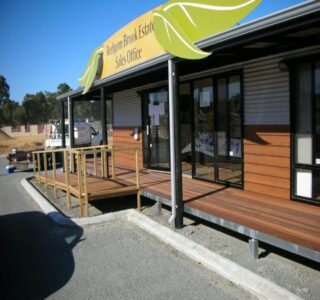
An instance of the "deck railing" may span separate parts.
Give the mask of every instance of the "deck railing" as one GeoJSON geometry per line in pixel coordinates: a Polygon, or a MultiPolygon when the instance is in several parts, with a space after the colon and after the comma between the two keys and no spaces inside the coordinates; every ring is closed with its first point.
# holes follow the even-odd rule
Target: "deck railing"
{"type": "Polygon", "coordinates": [[[52,149],[40,151],[36,151],[32,153],[33,161],[33,170],[35,179],[39,182],[44,183],[46,188],[53,187],[54,197],[57,197],[57,190],[62,190],[66,192],[66,197],[67,207],[71,209],[71,194],[79,199],[80,213],[80,217],[88,216],[88,205],[89,201],[103,198],[118,197],[124,195],[137,194],[137,206],[139,210],[141,209],[140,188],[139,157],[139,149],[136,147],[114,147],[108,148],[108,146],[95,146],[93,147],[88,147],[68,149],[52,149]],[[129,151],[133,152],[135,160],[135,184],[130,187],[124,185],[120,185],[112,188],[112,193],[108,188],[107,181],[117,182],[116,165],[115,157],[117,152],[127,152],[129,151]],[[93,191],[89,191],[90,185],[87,179],[93,177],[101,179],[101,185],[105,184],[106,188],[99,194],[95,193],[95,197],[93,191]],[[59,171],[57,160],[58,155],[62,161],[63,171],[59,171]],[[88,165],[93,163],[93,167],[90,175],[88,165]],[[109,156],[111,156],[111,165],[109,168],[109,156]],[[108,174],[111,167],[111,178],[108,174]]]}

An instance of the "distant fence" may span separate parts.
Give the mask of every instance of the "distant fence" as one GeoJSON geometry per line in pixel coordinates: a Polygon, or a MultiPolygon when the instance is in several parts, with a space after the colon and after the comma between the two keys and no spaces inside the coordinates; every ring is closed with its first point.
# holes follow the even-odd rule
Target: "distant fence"
{"type": "Polygon", "coordinates": [[[45,125],[43,124],[39,124],[41,125],[21,125],[13,127],[11,126],[6,126],[1,128],[3,132],[5,132],[8,136],[13,137],[30,136],[45,135],[45,129],[44,131],[45,125]]]}

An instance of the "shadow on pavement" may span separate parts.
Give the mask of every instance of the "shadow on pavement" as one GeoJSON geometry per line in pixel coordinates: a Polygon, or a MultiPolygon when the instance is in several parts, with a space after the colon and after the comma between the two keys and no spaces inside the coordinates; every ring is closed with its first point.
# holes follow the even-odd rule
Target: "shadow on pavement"
{"type": "Polygon", "coordinates": [[[0,290],[2,299],[44,299],[61,288],[69,281],[73,274],[75,267],[74,257],[72,251],[79,241],[83,233],[82,228],[74,224],[71,226],[60,226],[52,222],[51,219],[41,212],[32,211],[0,216],[0,290]]]}

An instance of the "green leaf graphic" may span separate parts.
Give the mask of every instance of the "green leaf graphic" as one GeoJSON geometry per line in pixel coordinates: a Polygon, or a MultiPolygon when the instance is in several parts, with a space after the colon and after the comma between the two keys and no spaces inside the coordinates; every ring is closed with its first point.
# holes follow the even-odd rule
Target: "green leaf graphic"
{"type": "Polygon", "coordinates": [[[154,13],[154,25],[157,29],[156,36],[160,44],[165,50],[169,52],[173,55],[179,57],[197,59],[201,59],[211,54],[206,52],[205,52],[198,48],[193,43],[183,30],[171,15],[166,12],[161,11],[154,13]]]}
{"type": "Polygon", "coordinates": [[[171,0],[161,6],[159,10],[154,12],[154,25],[156,38],[162,47],[168,52],[175,56],[188,59],[200,59],[212,54],[203,51],[194,45],[195,42],[226,30],[234,25],[242,19],[261,3],[263,0],[184,0],[171,0]]]}
{"type": "Polygon", "coordinates": [[[77,80],[81,81],[81,84],[85,86],[84,90],[82,94],[86,94],[89,90],[97,74],[99,59],[101,55],[103,55],[104,49],[103,51],[103,46],[98,46],[93,52],[90,57],[89,61],[83,74],[81,78],[77,80]]]}

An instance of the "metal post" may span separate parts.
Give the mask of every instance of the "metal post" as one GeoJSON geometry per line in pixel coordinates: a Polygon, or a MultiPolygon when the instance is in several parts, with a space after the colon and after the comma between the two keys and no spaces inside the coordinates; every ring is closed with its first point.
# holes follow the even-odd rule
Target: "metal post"
{"type": "MultiPolygon", "coordinates": [[[[61,101],[61,122],[62,140],[62,148],[65,149],[66,147],[66,140],[65,123],[65,102],[63,101],[61,101]]],[[[62,160],[63,172],[65,172],[65,166],[64,155],[62,155],[62,160]]]]}
{"type": "Polygon", "coordinates": [[[69,144],[69,148],[74,148],[74,110],[74,105],[73,101],[69,96],[68,98],[68,110],[69,128],[69,139],[70,143],[69,144]]]}
{"type": "Polygon", "coordinates": [[[64,108],[65,104],[64,101],[61,101],[61,120],[60,124],[61,122],[62,136],[62,148],[65,148],[66,146],[66,141],[65,124],[65,106],[64,108]]]}
{"type": "Polygon", "coordinates": [[[171,180],[172,213],[172,215],[169,221],[170,223],[175,219],[175,227],[179,229],[183,227],[183,216],[184,208],[182,192],[182,178],[181,155],[180,151],[181,147],[180,138],[180,115],[178,102],[179,88],[179,83],[177,70],[177,66],[170,59],[168,62],[169,96],[169,108],[170,130],[170,158],[171,180]]]}
{"type": "Polygon", "coordinates": [[[155,210],[156,216],[160,216],[161,214],[162,203],[158,201],[157,201],[155,206],[155,210]]]}
{"type": "Polygon", "coordinates": [[[102,136],[102,143],[103,145],[107,145],[107,140],[106,123],[106,101],[104,92],[104,88],[101,88],[100,100],[101,102],[101,118],[102,136]]]}
{"type": "Polygon", "coordinates": [[[259,253],[259,241],[253,238],[252,238],[250,239],[249,240],[249,255],[252,260],[254,260],[258,259],[259,253]]]}
{"type": "MultiPolygon", "coordinates": [[[[105,95],[104,88],[101,88],[100,94],[101,108],[101,119],[102,141],[102,145],[108,145],[107,125],[107,121],[106,116],[107,112],[106,103],[106,99],[105,95]]],[[[109,161],[108,156],[109,152],[102,152],[100,156],[105,155],[106,164],[106,168],[105,172],[108,179],[109,177],[109,161]]]]}

